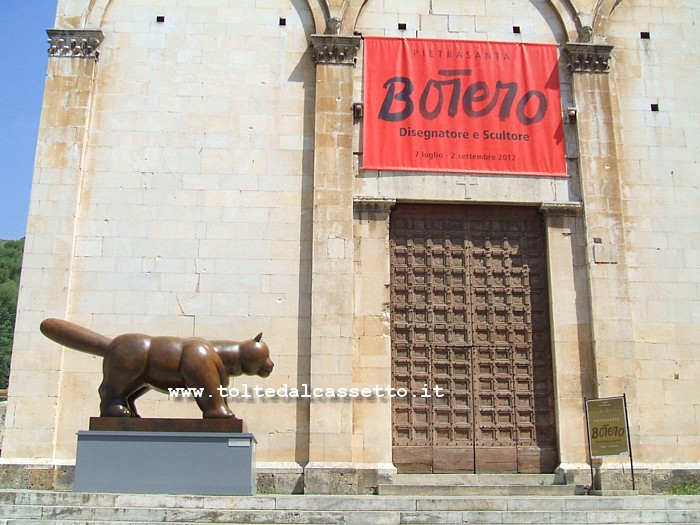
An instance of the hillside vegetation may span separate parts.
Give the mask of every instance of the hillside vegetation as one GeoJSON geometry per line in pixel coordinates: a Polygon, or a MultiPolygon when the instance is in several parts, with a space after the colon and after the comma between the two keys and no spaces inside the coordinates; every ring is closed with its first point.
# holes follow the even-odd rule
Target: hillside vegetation
{"type": "Polygon", "coordinates": [[[0,389],[7,388],[8,382],[16,313],[18,293],[24,243],[24,239],[12,241],[0,241],[0,389]]]}

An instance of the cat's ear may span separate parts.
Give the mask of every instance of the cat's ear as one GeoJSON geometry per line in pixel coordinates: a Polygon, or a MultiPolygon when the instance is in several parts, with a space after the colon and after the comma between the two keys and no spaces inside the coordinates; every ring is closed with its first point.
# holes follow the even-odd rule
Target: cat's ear
{"type": "Polygon", "coordinates": [[[255,338],[253,340],[256,342],[260,342],[262,338],[263,334],[262,332],[255,336],[255,338]]]}

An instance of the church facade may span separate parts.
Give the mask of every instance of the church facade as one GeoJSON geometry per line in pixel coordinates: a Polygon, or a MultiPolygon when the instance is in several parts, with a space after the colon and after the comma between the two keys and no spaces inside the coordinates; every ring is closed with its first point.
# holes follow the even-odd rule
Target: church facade
{"type": "MultiPolygon", "coordinates": [[[[58,346],[41,335],[38,324],[47,317],[67,319],[110,337],[126,332],[242,340],[262,332],[276,366],[269,378],[238,377],[228,386],[229,406],[255,436],[260,491],[361,494],[398,472],[559,473],[586,484],[589,462],[585,399],[626,396],[631,445],[642,491],[654,492],[657,479],[700,470],[700,191],[696,180],[699,156],[700,9],[690,1],[584,0],[267,0],[221,1],[59,0],[55,28],[49,30],[49,60],[32,192],[2,452],[2,468],[50,472],[55,483],[75,464],[76,436],[98,412],[101,359],[58,346]]],[[[195,401],[181,393],[150,393],[139,402],[142,417],[201,417],[195,401]]],[[[623,486],[627,481],[627,457],[596,460],[604,486],[623,486]]]]}

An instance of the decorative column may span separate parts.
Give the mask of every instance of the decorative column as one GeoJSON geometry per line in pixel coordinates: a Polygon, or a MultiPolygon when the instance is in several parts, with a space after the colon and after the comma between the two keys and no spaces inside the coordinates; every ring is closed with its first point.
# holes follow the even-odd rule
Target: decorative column
{"type": "Polygon", "coordinates": [[[61,483],[61,471],[54,468],[56,462],[57,422],[60,411],[60,393],[63,367],[62,352],[38,332],[39,322],[46,317],[65,318],[67,314],[77,215],[83,175],[83,161],[87,138],[98,49],[103,39],[102,31],[73,29],[67,30],[47,30],[49,38],[49,58],[32,188],[20,293],[8,399],[8,407],[2,451],[3,468],[9,468],[7,464],[25,464],[23,478],[30,479],[33,488],[53,488],[61,483]],[[43,465],[35,473],[30,465],[43,465]]]}
{"type": "MultiPolygon", "coordinates": [[[[626,246],[623,201],[615,138],[614,103],[608,75],[612,46],[583,43],[570,43],[565,46],[573,79],[573,89],[578,111],[577,115],[582,193],[585,206],[584,216],[587,260],[591,301],[591,340],[596,377],[596,391],[591,393],[600,397],[616,396],[626,392],[632,405],[636,398],[635,363],[632,320],[629,298],[628,273],[625,256],[626,246]]],[[[638,420],[630,413],[630,421],[638,420]]]]}
{"type": "MultiPolygon", "coordinates": [[[[312,388],[349,388],[353,386],[353,295],[354,285],[353,264],[354,258],[353,227],[353,163],[352,136],[353,68],[361,37],[326,34],[312,36],[310,43],[316,67],[315,139],[314,160],[312,278],[310,381],[312,388]]],[[[330,493],[357,492],[357,477],[353,463],[353,403],[336,400],[315,399],[311,402],[309,418],[309,461],[304,474],[305,492],[310,493],[330,493]]],[[[340,25],[337,21],[328,25],[332,32],[339,32],[340,25]]]]}

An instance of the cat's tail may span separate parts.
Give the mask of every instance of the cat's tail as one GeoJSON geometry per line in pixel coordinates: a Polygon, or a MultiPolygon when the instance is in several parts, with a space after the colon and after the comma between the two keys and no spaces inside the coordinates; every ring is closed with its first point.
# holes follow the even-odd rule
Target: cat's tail
{"type": "Polygon", "coordinates": [[[41,322],[40,329],[43,334],[50,339],[59,344],[73,349],[103,358],[112,340],[112,339],[81,326],[61,319],[48,318],[41,322]]]}

